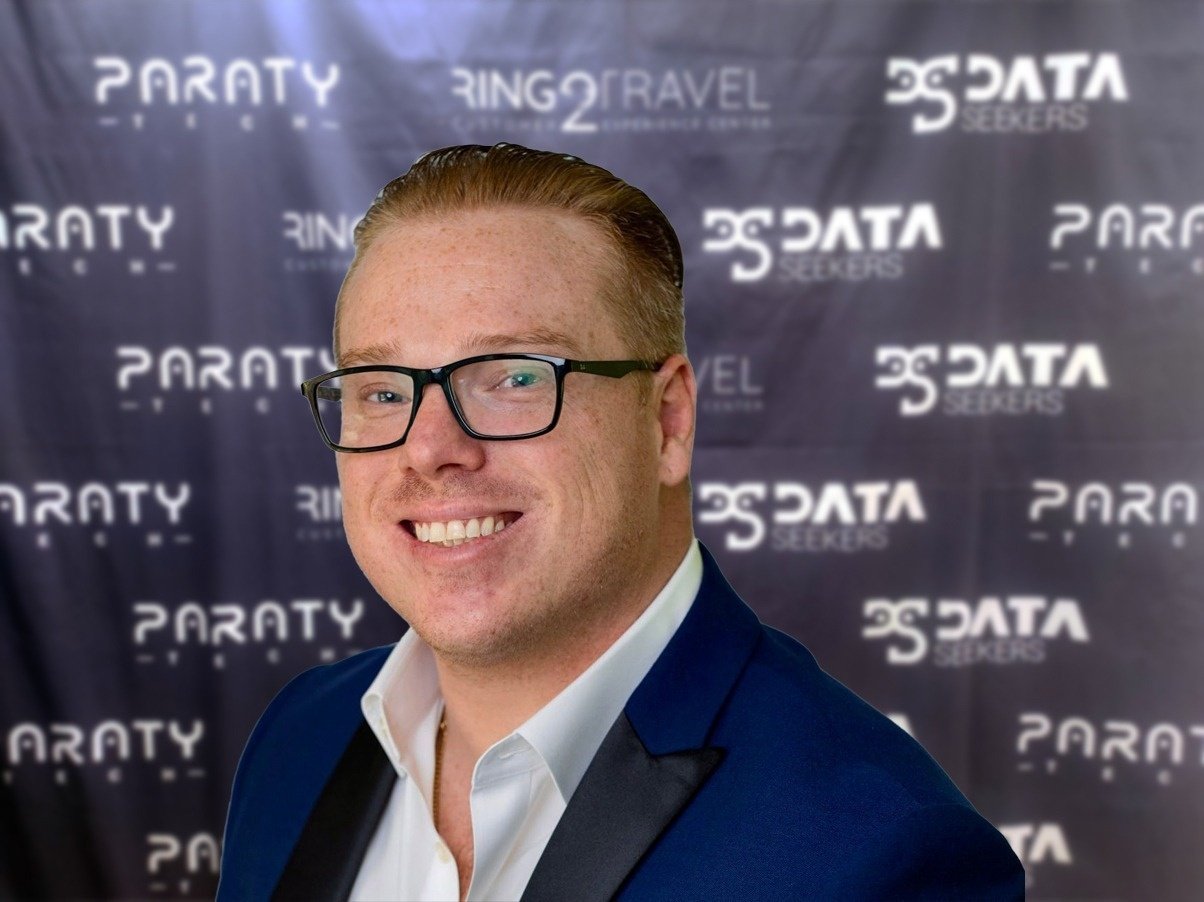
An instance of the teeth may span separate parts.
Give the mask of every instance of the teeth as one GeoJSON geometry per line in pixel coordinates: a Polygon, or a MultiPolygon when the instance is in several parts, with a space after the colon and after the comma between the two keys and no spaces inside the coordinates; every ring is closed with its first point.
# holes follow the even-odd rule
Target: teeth
{"type": "Polygon", "coordinates": [[[450,547],[461,545],[466,541],[488,536],[504,529],[506,524],[501,515],[492,515],[484,517],[440,522],[413,522],[414,535],[420,541],[450,547]]]}

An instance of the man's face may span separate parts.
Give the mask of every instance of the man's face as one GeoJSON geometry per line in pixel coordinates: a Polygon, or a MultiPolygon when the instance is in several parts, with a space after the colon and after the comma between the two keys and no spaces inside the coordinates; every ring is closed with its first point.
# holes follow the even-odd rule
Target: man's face
{"type": "MultiPolygon", "coordinates": [[[[567,375],[560,423],[549,434],[519,441],[480,441],[461,431],[439,386],[428,386],[405,444],[385,451],[338,455],[346,532],[357,561],[379,593],[436,649],[451,661],[492,663],[576,640],[641,591],[657,556],[659,493],[665,469],[655,403],[639,405],[638,375],[619,380],[584,374],[567,375]],[[450,547],[418,538],[436,523],[446,531],[491,517],[505,529],[450,547]]],[[[624,359],[630,356],[601,297],[612,251],[602,230],[583,219],[559,212],[516,208],[472,211],[397,225],[377,237],[345,287],[339,330],[340,366],[378,362],[430,368],[476,354],[515,351],[588,359],[624,359]]]]}

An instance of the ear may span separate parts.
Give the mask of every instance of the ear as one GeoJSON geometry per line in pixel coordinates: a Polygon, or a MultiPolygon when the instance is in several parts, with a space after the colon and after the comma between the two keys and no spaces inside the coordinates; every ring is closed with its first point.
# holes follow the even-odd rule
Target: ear
{"type": "Polygon", "coordinates": [[[660,438],[660,482],[666,486],[677,486],[689,476],[696,424],[697,388],[692,366],[683,354],[675,354],[666,360],[654,377],[656,387],[653,393],[660,438]]]}

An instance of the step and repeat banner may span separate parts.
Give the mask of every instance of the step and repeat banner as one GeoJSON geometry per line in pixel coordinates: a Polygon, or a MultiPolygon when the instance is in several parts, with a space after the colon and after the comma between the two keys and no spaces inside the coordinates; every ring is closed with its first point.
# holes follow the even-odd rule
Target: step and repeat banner
{"type": "Polygon", "coordinates": [[[509,141],[578,154],[645,188],[678,227],[685,254],[688,340],[701,391],[694,487],[697,531],[760,617],[807,643],[825,667],[922,741],[1025,862],[1031,898],[1189,899],[1204,893],[1204,545],[1199,508],[1204,466],[1204,9],[1199,2],[596,2],[187,2],[6,2],[0,18],[0,898],[203,898],[214,893],[228,791],[241,746],[265,703],[296,672],[396,638],[403,626],[360,576],[343,539],[334,461],[315,432],[298,383],[333,366],[329,346],[333,300],[351,254],[351,230],[379,187],[435,146],[509,141]]]}

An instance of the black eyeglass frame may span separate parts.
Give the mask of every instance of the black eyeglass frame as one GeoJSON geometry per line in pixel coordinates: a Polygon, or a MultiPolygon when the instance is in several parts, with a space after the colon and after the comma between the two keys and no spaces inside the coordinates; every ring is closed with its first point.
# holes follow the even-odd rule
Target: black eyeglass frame
{"type": "Polygon", "coordinates": [[[557,424],[562,411],[565,376],[571,372],[579,372],[619,379],[635,371],[658,371],[663,364],[637,360],[620,360],[586,361],[539,354],[513,353],[499,353],[474,356],[431,369],[420,369],[396,365],[374,364],[337,369],[306,380],[300,386],[301,393],[309,400],[311,411],[322,439],[329,448],[339,453],[363,453],[390,449],[404,444],[415,419],[427,385],[436,384],[442,387],[446,399],[461,429],[472,438],[490,441],[509,441],[533,438],[550,432],[557,424]],[[470,364],[503,359],[536,360],[552,364],[556,378],[556,401],[553,416],[548,426],[539,430],[514,436],[498,436],[484,435],[473,430],[468,423],[452,388],[450,378],[457,369],[470,364]],[[414,399],[409,420],[400,438],[394,442],[362,448],[340,446],[328,435],[319,410],[318,385],[328,379],[370,371],[394,372],[409,376],[414,384],[414,399]]]}

